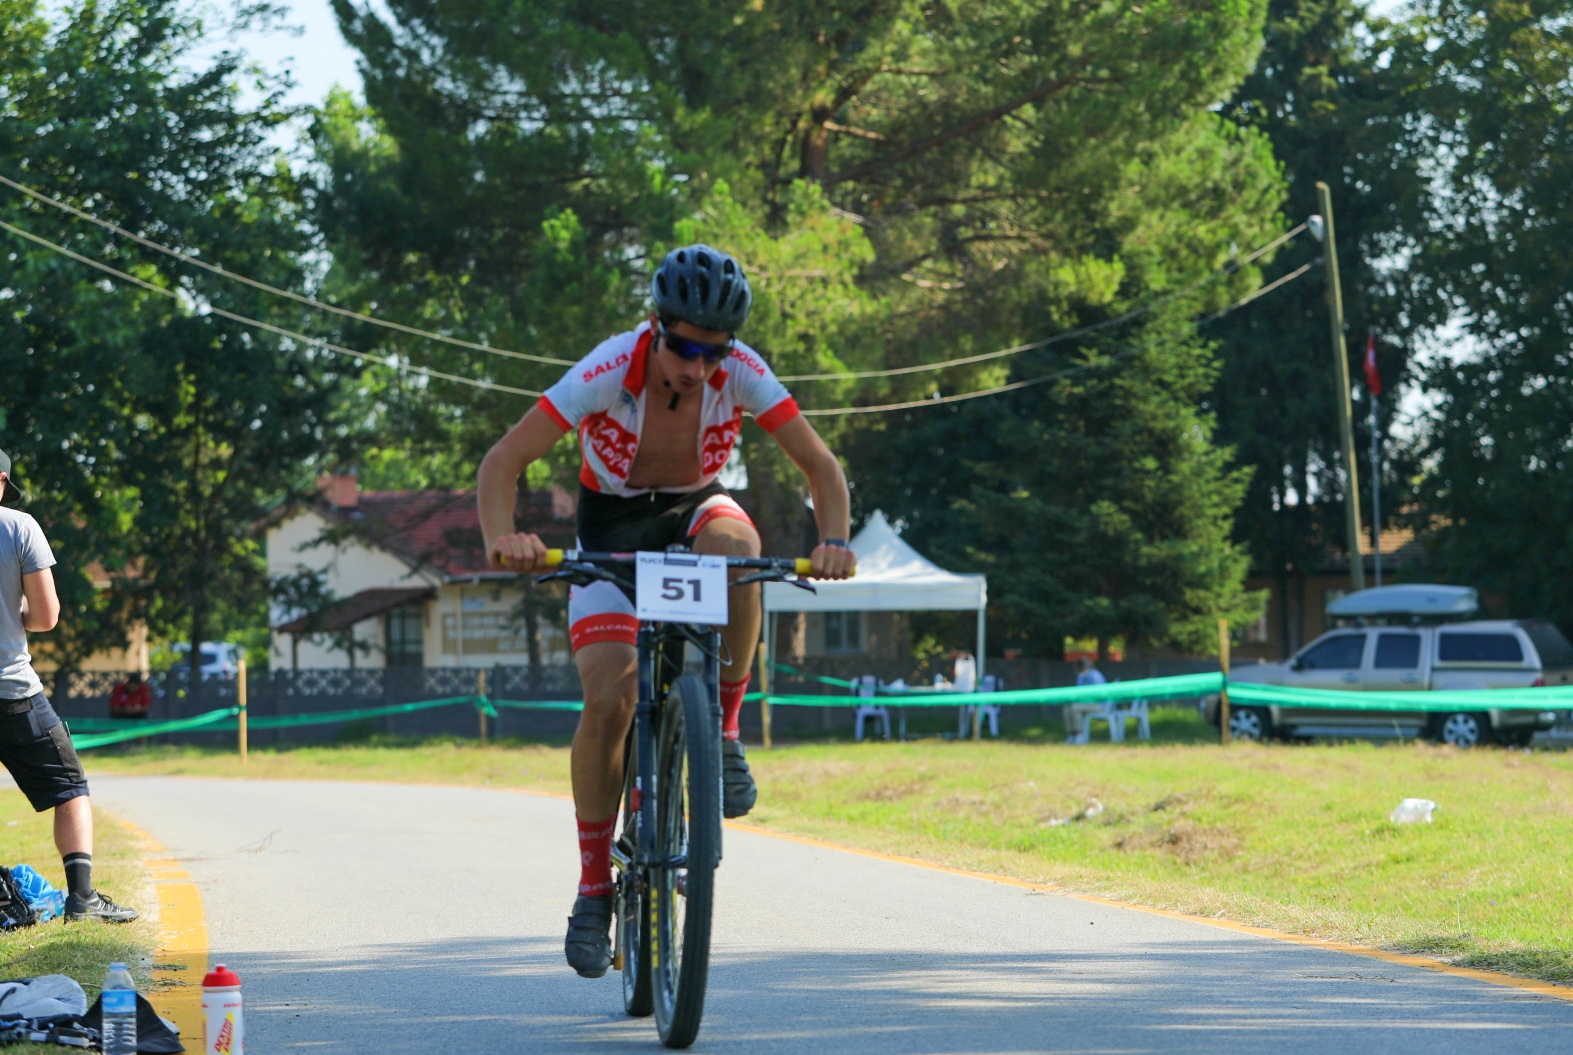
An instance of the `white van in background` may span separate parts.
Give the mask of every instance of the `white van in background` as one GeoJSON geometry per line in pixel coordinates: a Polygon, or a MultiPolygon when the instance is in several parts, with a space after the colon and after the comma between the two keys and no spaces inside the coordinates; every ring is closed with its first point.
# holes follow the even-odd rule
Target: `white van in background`
{"type": "MultiPolygon", "coordinates": [[[[204,679],[232,679],[237,676],[241,654],[239,645],[229,642],[202,642],[199,647],[200,659],[200,676],[204,679]]],[[[177,643],[170,647],[177,657],[173,670],[187,670],[190,647],[187,643],[177,643]]]]}

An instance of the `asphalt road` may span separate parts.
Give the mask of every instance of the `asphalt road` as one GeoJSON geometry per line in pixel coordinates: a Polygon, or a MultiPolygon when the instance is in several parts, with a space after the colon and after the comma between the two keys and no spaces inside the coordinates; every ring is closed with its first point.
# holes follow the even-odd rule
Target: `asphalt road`
{"type": "MultiPolygon", "coordinates": [[[[728,831],[721,875],[710,996],[696,1051],[833,1055],[840,1053],[1355,1053],[1573,1052],[1573,1003],[1476,981],[742,832],[728,831]]],[[[564,965],[560,941],[578,873],[570,803],[561,799],[481,789],[370,784],[96,777],[95,802],[148,830],[188,866],[203,894],[214,961],[230,963],[243,977],[251,1053],[584,1053],[660,1051],[652,1021],[622,1015],[618,976],[581,980],[564,965]]]]}

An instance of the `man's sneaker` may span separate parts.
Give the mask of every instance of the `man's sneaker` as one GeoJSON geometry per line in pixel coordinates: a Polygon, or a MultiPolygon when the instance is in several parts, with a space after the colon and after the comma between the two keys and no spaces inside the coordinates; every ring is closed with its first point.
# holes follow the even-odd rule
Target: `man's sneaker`
{"type": "Polygon", "coordinates": [[[88,898],[75,894],[69,894],[66,899],[64,911],[64,920],[71,921],[83,919],[94,919],[110,923],[126,923],[139,919],[139,913],[134,909],[117,905],[108,897],[95,890],[88,898]]]}
{"type": "Polygon", "coordinates": [[[723,813],[726,818],[735,818],[747,815],[756,803],[757,789],[746,760],[743,746],[738,740],[724,739],[722,745],[723,795],[723,813]]]}
{"type": "Polygon", "coordinates": [[[565,941],[565,952],[568,964],[580,975],[589,978],[598,978],[604,976],[613,960],[610,932],[614,901],[610,895],[602,896],[579,896],[574,904],[565,941]]]}

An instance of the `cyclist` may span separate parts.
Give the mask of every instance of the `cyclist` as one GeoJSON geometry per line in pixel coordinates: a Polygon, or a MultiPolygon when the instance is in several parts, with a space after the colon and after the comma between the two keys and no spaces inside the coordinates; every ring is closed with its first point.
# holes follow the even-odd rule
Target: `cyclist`
{"type": "MultiPolygon", "coordinates": [[[[547,548],[537,536],[517,531],[513,521],[518,477],[568,430],[578,429],[582,461],[577,526],[579,548],[593,551],[662,551],[675,542],[688,545],[695,553],[759,557],[760,537],[748,516],[716,478],[731,454],[745,410],[768,432],[807,478],[821,540],[811,554],[815,578],[846,579],[856,564],[846,542],[850,526],[848,486],[839,464],[758,353],[734,338],[751,310],[752,291],[740,264],[729,255],[701,243],[670,251],[652,276],[653,312],[636,329],[607,339],[564,375],[485,456],[478,474],[479,513],[489,559],[495,566],[525,573],[538,570],[547,548]]],[[[570,638],[584,690],[585,704],[573,741],[571,776],[581,854],[581,877],[565,943],[567,961],[581,976],[601,977],[611,965],[612,872],[610,854],[623,777],[624,747],[637,695],[635,607],[631,598],[611,583],[572,588],[569,605],[570,638]]],[[[762,619],[758,584],[732,590],[721,665],[723,813],[741,817],[753,807],[757,793],[739,738],[738,721],[762,619]]]]}

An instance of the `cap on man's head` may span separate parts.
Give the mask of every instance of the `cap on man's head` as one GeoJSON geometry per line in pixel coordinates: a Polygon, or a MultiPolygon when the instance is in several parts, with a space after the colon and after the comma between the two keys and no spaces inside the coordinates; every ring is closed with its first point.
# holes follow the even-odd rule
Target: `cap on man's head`
{"type": "Polygon", "coordinates": [[[11,471],[11,461],[9,457],[4,451],[0,451],[0,473],[6,474],[3,496],[0,496],[0,504],[9,505],[17,505],[25,501],[25,495],[10,477],[11,471]]]}

